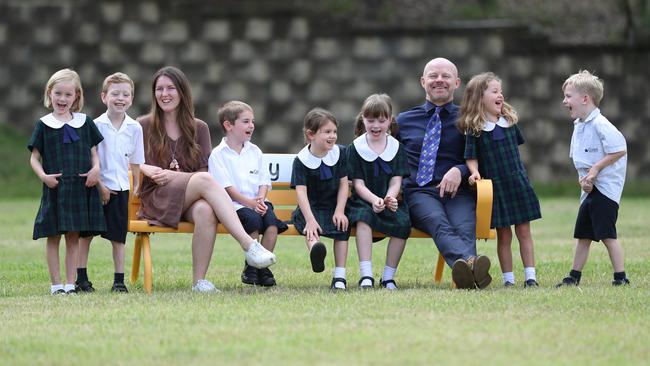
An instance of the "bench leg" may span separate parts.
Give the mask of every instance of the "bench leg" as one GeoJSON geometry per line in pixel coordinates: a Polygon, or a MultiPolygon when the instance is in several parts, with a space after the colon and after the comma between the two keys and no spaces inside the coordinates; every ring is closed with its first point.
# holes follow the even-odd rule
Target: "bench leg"
{"type": "Polygon", "coordinates": [[[439,253],[438,259],[435,271],[434,280],[436,284],[440,284],[441,283],[443,271],[446,264],[443,256],[439,253]]]}
{"type": "Polygon", "coordinates": [[[144,288],[147,293],[150,294],[152,293],[152,265],[150,245],[149,235],[143,236],[142,245],[143,252],[144,270],[144,288]]]}
{"type": "Polygon", "coordinates": [[[137,282],[139,274],[142,248],[142,237],[149,234],[137,233],[134,245],[134,248],[132,264],[131,279],[131,283],[134,284],[137,282]]]}

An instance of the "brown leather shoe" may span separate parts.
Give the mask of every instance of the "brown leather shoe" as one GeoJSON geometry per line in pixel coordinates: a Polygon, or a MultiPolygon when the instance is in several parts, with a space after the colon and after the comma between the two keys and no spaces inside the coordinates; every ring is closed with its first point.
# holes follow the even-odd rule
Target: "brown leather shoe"
{"type": "Polygon", "coordinates": [[[491,263],[488,257],[484,255],[479,255],[476,257],[472,257],[467,261],[471,269],[476,283],[476,287],[480,289],[484,289],[491,283],[492,279],[491,275],[489,273],[491,263]]]}
{"type": "Polygon", "coordinates": [[[462,259],[457,259],[454,263],[452,267],[452,279],[458,289],[474,289],[476,285],[474,275],[471,268],[470,264],[466,261],[462,259]]]}

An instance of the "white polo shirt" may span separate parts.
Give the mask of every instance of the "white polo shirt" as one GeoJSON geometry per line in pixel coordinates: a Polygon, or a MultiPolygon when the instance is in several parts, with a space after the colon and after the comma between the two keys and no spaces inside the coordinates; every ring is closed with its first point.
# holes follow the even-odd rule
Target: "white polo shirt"
{"type": "MultiPolygon", "coordinates": [[[[575,120],[570,149],[570,155],[578,172],[580,178],[586,176],[590,168],[608,154],[627,150],[625,138],[620,131],[601,114],[599,108],[595,108],[584,121],[580,119],[575,120]]],[[[595,180],[594,184],[601,193],[619,204],[625,180],[627,160],[627,153],[614,163],[601,170],[595,180]]],[[[583,191],[581,195],[581,202],[588,195],[583,191]]]]}
{"type": "Polygon", "coordinates": [[[115,130],[106,112],[94,120],[95,124],[105,139],[98,146],[98,153],[100,160],[101,181],[109,190],[120,191],[129,190],[128,164],[143,164],[145,161],[143,143],[143,133],[141,125],[127,115],[119,130],[115,130]]]}
{"type": "MultiPolygon", "coordinates": [[[[208,169],[210,173],[225,188],[232,186],[245,196],[249,198],[255,198],[259,191],[259,187],[266,185],[271,189],[271,183],[268,169],[264,169],[263,158],[263,153],[256,145],[246,141],[240,153],[238,153],[229,147],[226,142],[227,137],[224,137],[219,145],[214,148],[209,158],[208,169]]],[[[233,201],[236,210],[245,207],[238,202],[233,201]]]]}

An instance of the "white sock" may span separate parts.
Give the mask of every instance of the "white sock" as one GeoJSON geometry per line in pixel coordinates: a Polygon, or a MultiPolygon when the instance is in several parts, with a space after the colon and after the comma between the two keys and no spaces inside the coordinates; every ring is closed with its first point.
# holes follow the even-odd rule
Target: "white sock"
{"type": "Polygon", "coordinates": [[[361,277],[366,277],[364,276],[373,277],[372,268],[372,262],[370,261],[360,261],[359,264],[361,277]]]}
{"type": "Polygon", "coordinates": [[[506,272],[502,273],[504,285],[507,282],[509,282],[513,284],[515,283],[515,279],[514,274],[513,272],[506,272]]]}
{"type": "Polygon", "coordinates": [[[535,267],[526,267],[524,268],[525,280],[529,280],[530,279],[536,280],[536,274],[535,267]]]}
{"type": "Polygon", "coordinates": [[[64,289],[64,286],[61,284],[57,284],[55,285],[51,285],[51,292],[53,295],[56,291],[64,289]]]}
{"type": "MultiPolygon", "coordinates": [[[[382,281],[392,280],[393,279],[396,272],[397,268],[389,267],[391,266],[385,265],[382,277],[382,281]]],[[[392,283],[390,283],[386,285],[387,290],[388,289],[392,289],[390,290],[396,289],[396,286],[392,283]]]]}
{"type": "Polygon", "coordinates": [[[341,278],[345,279],[346,277],[346,268],[344,267],[335,267],[333,277],[336,278],[341,278]]]}
{"type": "Polygon", "coordinates": [[[70,290],[75,290],[75,285],[73,284],[66,284],[64,287],[64,291],[67,292],[72,291],[70,290]]]}

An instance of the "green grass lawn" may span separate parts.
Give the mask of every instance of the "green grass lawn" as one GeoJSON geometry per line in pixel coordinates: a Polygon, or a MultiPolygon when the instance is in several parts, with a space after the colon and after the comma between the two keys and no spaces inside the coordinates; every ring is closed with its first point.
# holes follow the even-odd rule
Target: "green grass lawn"
{"type": "MultiPolygon", "coordinates": [[[[227,236],[219,235],[208,277],[222,292],[212,296],[191,293],[190,235],[153,235],[154,295],[146,295],[139,284],[129,286],[130,294],[110,294],[113,270],[109,244],[97,239],[91,251],[89,274],[97,290],[93,295],[50,296],[43,241],[30,241],[37,200],[0,201],[0,365],[159,365],[163,364],[284,365],[372,365],[452,364],[483,365],[606,365],[647,364],[650,354],[647,344],[650,325],[649,255],[647,235],[650,198],[623,199],[619,220],[619,237],[626,250],[626,270],[633,284],[624,288],[612,288],[610,260],[601,244],[594,245],[579,288],[557,289],[553,287],[570,269],[573,251],[572,231],[578,197],[542,200],[543,219],[532,223],[540,289],[524,290],[522,286],[523,269],[519,257],[515,258],[516,289],[504,289],[501,285],[494,241],[478,243],[479,251],[491,256],[493,283],[486,291],[450,290],[450,271],[446,268],[442,285],[433,285],[433,269],[437,253],[431,240],[409,240],[396,278],[400,291],[357,291],[358,267],[353,240],[351,244],[348,270],[349,292],[329,293],[333,257],[328,255],[326,273],[312,274],[302,238],[280,237],[276,252],[280,262],[272,267],[280,286],[270,289],[253,288],[239,283],[244,258],[236,242],[227,236]]],[[[375,245],[374,272],[378,279],[384,261],[385,241],[375,245]]],[[[133,239],[130,235],[126,253],[131,253],[133,239]]]]}

